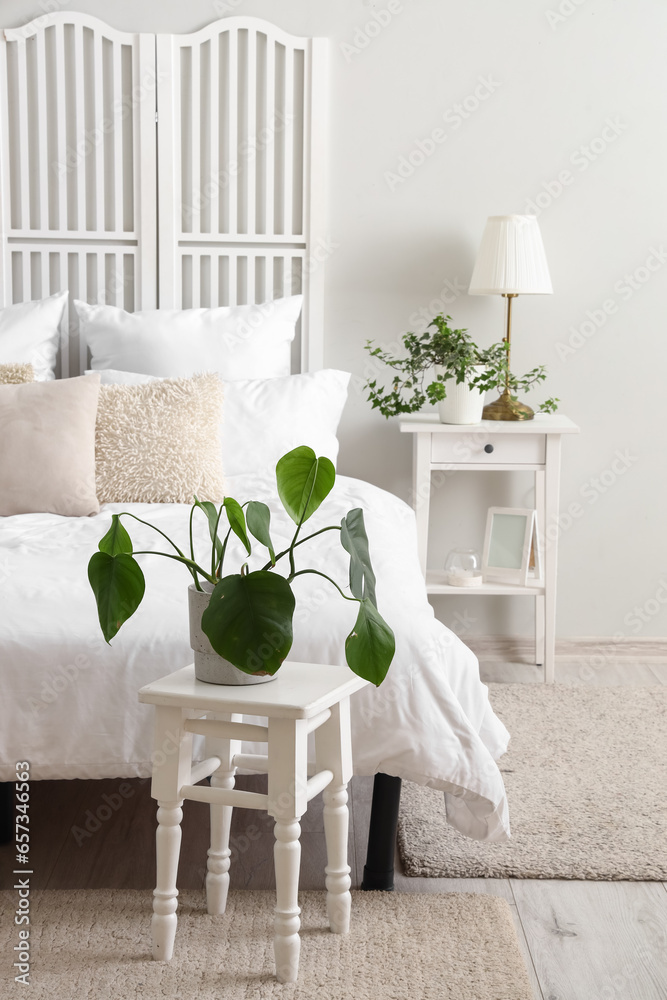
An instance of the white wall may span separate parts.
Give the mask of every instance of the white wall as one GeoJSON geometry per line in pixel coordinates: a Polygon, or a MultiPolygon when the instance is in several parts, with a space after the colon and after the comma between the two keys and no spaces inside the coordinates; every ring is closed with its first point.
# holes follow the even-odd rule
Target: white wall
{"type": "MultiPolygon", "coordinates": [[[[667,251],[667,97],[664,50],[667,16],[664,0],[470,0],[281,0],[142,0],[90,0],[61,6],[91,13],[125,30],[183,32],[197,29],[220,15],[240,13],[265,17],[296,33],[328,36],[331,40],[330,236],[335,246],[328,263],[326,362],[363,376],[368,363],[362,348],[366,337],[389,343],[412,326],[422,307],[429,316],[443,308],[485,345],[502,334],[501,300],[449,292],[467,284],[484,222],[488,214],[526,211],[539,194],[541,226],[555,289],[554,297],[520,298],[515,310],[514,370],[547,363],[551,377],[535,399],[559,395],[562,410],[581,425],[582,435],[564,442],[563,507],[576,502],[580,515],[562,535],[558,627],[559,635],[667,635],[667,585],[667,537],[663,526],[667,482],[663,390],[667,359],[666,303],[667,251]],[[387,175],[439,126],[447,137],[409,178],[395,185],[387,175]],[[390,7],[396,12],[381,30],[363,28],[390,7]],[[477,107],[464,121],[455,110],[461,103],[477,107]],[[566,187],[557,179],[568,170],[566,187]]],[[[407,498],[410,479],[410,442],[368,406],[356,382],[341,431],[341,472],[366,478],[407,498]]],[[[436,563],[453,542],[479,543],[487,503],[530,502],[529,484],[485,475],[479,496],[480,481],[459,473],[438,495],[433,518],[441,516],[436,563]]],[[[528,632],[533,619],[521,603],[473,599],[436,607],[445,622],[467,613],[477,620],[462,628],[475,632],[528,632]]],[[[55,0],[1,0],[0,22],[14,27],[55,6],[55,0]]]]}

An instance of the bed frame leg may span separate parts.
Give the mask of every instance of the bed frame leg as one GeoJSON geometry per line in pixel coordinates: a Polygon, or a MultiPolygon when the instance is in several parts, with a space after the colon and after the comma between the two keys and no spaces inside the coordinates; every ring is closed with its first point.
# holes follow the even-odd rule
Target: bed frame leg
{"type": "Polygon", "coordinates": [[[13,792],[15,786],[13,782],[0,782],[0,843],[7,843],[11,841],[12,837],[14,824],[13,807],[13,792]]]}
{"type": "Polygon", "coordinates": [[[401,779],[381,773],[376,773],[374,783],[366,861],[361,890],[394,891],[394,859],[401,789],[401,779]]]}

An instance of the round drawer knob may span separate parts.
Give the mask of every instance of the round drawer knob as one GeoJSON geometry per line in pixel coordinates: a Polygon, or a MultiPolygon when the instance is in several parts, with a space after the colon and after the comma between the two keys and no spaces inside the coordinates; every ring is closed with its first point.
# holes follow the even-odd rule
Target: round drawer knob
{"type": "Polygon", "coordinates": [[[488,444],[484,446],[484,449],[485,453],[489,454],[493,453],[494,449],[494,447],[492,444],[488,444]]]}

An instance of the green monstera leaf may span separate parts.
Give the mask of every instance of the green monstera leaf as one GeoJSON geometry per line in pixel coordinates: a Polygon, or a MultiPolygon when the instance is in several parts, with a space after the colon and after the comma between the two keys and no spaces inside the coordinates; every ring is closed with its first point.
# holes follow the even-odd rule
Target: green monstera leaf
{"type": "Polygon", "coordinates": [[[364,514],[361,508],[351,510],[341,521],[341,544],[350,557],[349,580],[350,589],[353,596],[359,600],[366,598],[377,608],[375,591],[376,579],[371,563],[368,540],[365,529],[364,514]]]}
{"type": "Polygon", "coordinates": [[[218,536],[218,530],[219,519],[218,510],[215,505],[209,501],[199,501],[195,496],[195,506],[202,510],[206,515],[208,522],[210,538],[215,547],[215,554],[216,560],[219,559],[222,552],[222,543],[218,536]]]}
{"type": "Polygon", "coordinates": [[[251,554],[251,545],[247,534],[245,518],[241,505],[231,497],[227,497],[223,502],[230,527],[243,544],[248,554],[251,554]]]}
{"type": "Polygon", "coordinates": [[[142,570],[132,555],[122,551],[115,555],[100,550],[91,557],[88,567],[88,577],[96,599],[100,625],[105,639],[108,643],[117,633],[122,625],[132,616],[139,606],[145,591],[145,580],[142,570]]]}
{"type": "Polygon", "coordinates": [[[132,543],[128,532],[122,524],[118,514],[113,514],[111,526],[109,530],[100,541],[98,545],[99,550],[112,556],[122,553],[132,554],[133,548],[132,543]]]}
{"type": "Polygon", "coordinates": [[[347,638],[345,645],[346,659],[350,670],[379,687],[387,673],[395,652],[395,639],[393,633],[370,600],[364,599],[360,603],[358,616],[354,628],[347,638]]]}
{"type": "Polygon", "coordinates": [[[253,536],[263,545],[267,548],[270,556],[272,565],[275,565],[275,552],[270,535],[270,511],[268,507],[265,503],[257,501],[249,501],[246,512],[246,520],[248,529],[253,536]]]}
{"type": "Polygon", "coordinates": [[[202,627],[214,650],[246,673],[275,673],[287,656],[292,644],[292,622],[295,605],[295,598],[285,578],[269,571],[257,571],[244,575],[236,574],[225,577],[214,587],[209,604],[202,617],[202,627]]]}
{"type": "Polygon", "coordinates": [[[319,507],[331,490],[335,481],[335,470],[331,461],[324,457],[317,458],[313,450],[306,446],[300,446],[282,457],[277,464],[276,473],[278,492],[285,509],[294,522],[299,525],[306,521],[319,507]]]}

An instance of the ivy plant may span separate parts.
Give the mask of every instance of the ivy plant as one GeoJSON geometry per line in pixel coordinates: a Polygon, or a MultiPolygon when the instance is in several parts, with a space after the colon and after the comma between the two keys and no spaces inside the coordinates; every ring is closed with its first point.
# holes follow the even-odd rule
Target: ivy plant
{"type": "Polygon", "coordinates": [[[212,587],[211,598],[202,618],[202,627],[215,651],[245,673],[275,673],[289,653],[293,639],[293,618],[296,602],[291,583],[298,577],[310,574],[325,578],[345,600],[358,603],[356,623],[345,641],[346,660],[353,672],[378,686],[383,681],[395,653],[394,634],[377,609],[376,584],[361,507],[349,511],[338,525],[331,525],[302,536],[303,527],[327,497],[335,483],[335,469],[329,458],[317,457],[312,449],[302,445],[282,457],[275,468],[278,492],[283,507],[296,526],[289,547],[276,553],[271,537],[270,509],[264,502],[253,500],[242,504],[228,496],[220,506],[194,498],[189,520],[189,551],[187,555],[160,529],[127,511],[112,515],[112,523],[89,562],[88,577],[96,600],[100,625],[108,643],[138,608],[145,593],[145,578],[136,556],[152,554],[183,563],[198,590],[212,587]],[[325,572],[296,565],[301,545],[327,531],[339,531],[341,545],[349,557],[349,594],[325,572]],[[256,541],[265,550],[266,562],[259,570],[249,571],[245,558],[237,573],[222,575],[231,533],[239,539],[248,558],[256,541]],[[157,531],[173,551],[136,551],[121,518],[131,518],[157,531]],[[197,510],[207,519],[210,538],[210,557],[197,562],[193,537],[193,519],[197,510]],[[287,575],[276,571],[282,561],[287,575]]]}
{"type": "MultiPolygon", "coordinates": [[[[401,338],[408,355],[398,358],[367,340],[365,348],[371,355],[391,368],[394,374],[389,388],[378,386],[376,379],[366,381],[368,401],[386,417],[418,411],[427,403],[435,404],[447,397],[447,382],[453,380],[458,384],[465,382],[481,391],[509,388],[510,394],[515,396],[546,380],[546,366],[539,366],[522,376],[516,376],[509,369],[509,362],[506,342],[502,341],[484,349],[478,347],[466,329],[454,329],[450,328],[451,317],[440,314],[435,317],[421,335],[409,332],[401,338]],[[433,380],[425,385],[426,378],[436,366],[440,369],[433,380]]],[[[541,412],[555,412],[559,399],[553,398],[545,401],[538,407],[541,412]]]]}

